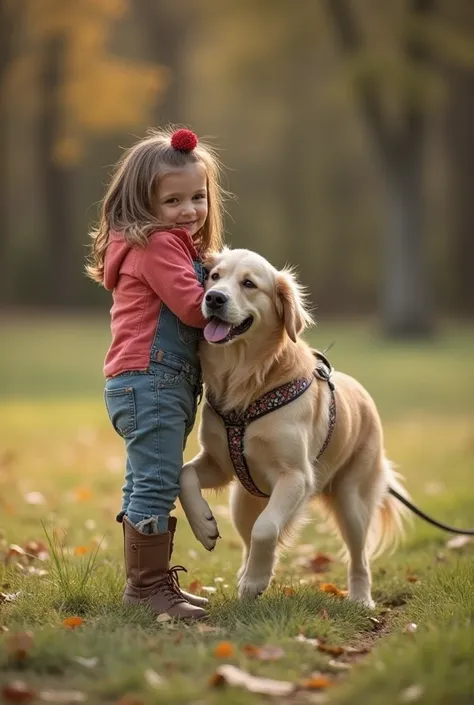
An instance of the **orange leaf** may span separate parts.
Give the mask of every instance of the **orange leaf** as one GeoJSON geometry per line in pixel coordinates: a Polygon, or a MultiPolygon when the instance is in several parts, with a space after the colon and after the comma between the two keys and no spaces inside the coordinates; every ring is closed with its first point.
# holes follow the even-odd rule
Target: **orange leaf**
{"type": "Polygon", "coordinates": [[[35,691],[31,689],[22,681],[12,681],[3,686],[2,691],[2,696],[5,701],[19,703],[32,701],[36,696],[35,691]]]}
{"type": "Polygon", "coordinates": [[[284,656],[285,654],[284,650],[280,647],[276,646],[266,646],[258,647],[253,645],[247,644],[242,647],[242,651],[249,657],[264,661],[274,661],[278,660],[284,656]]]}
{"type": "Polygon", "coordinates": [[[195,580],[190,583],[188,587],[188,591],[193,594],[199,594],[202,592],[203,584],[200,580],[195,580]]]}
{"type": "Polygon", "coordinates": [[[68,628],[73,629],[78,627],[84,624],[85,622],[82,618],[78,617],[69,617],[65,619],[64,619],[62,623],[62,624],[68,628]]]}
{"type": "Polygon", "coordinates": [[[317,690],[326,688],[332,686],[333,682],[327,677],[323,675],[318,676],[314,676],[308,679],[303,680],[300,684],[300,687],[305,689],[312,690],[317,690]]]}
{"type": "Polygon", "coordinates": [[[77,546],[74,550],[74,554],[77,556],[82,556],[89,552],[90,550],[90,548],[86,546],[77,546]]]}
{"type": "Polygon", "coordinates": [[[232,657],[234,649],[233,644],[227,641],[223,641],[218,643],[215,649],[214,653],[215,657],[220,658],[228,658],[232,657]]]}
{"type": "Polygon", "coordinates": [[[308,563],[308,567],[315,573],[321,573],[327,571],[334,560],[331,556],[323,553],[317,553],[314,557],[310,559],[308,563]]]}
{"type": "Polygon", "coordinates": [[[284,594],[288,596],[294,596],[295,592],[294,588],[293,588],[289,586],[283,586],[281,587],[283,594],[284,594]]]}
{"type": "Polygon", "coordinates": [[[32,632],[19,632],[11,635],[7,640],[7,650],[9,654],[19,661],[25,660],[28,656],[33,646],[34,641],[32,632]]]}
{"type": "Polygon", "coordinates": [[[346,650],[342,647],[337,647],[329,646],[321,642],[318,646],[318,650],[330,654],[334,656],[338,656],[344,653],[345,651],[346,650]]]}
{"type": "Polygon", "coordinates": [[[409,574],[411,575],[407,575],[406,578],[408,582],[412,582],[413,583],[418,582],[418,580],[419,580],[417,576],[413,575],[409,574]]]}
{"type": "Polygon", "coordinates": [[[84,487],[79,487],[74,489],[74,494],[76,501],[88,501],[92,499],[92,492],[90,488],[84,487]]]}
{"type": "Polygon", "coordinates": [[[336,595],[334,596],[341,597],[346,597],[347,593],[347,590],[341,590],[331,583],[322,583],[320,586],[320,590],[326,593],[336,595]]]}

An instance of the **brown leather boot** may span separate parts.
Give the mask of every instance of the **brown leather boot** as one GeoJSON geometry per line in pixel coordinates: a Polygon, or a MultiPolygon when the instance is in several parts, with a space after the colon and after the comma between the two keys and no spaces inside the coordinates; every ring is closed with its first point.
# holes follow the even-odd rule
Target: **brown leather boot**
{"type": "Polygon", "coordinates": [[[188,603],[178,589],[175,569],[169,567],[170,543],[171,536],[169,532],[162,534],[144,534],[138,531],[125,516],[123,520],[125,562],[127,582],[123,598],[125,604],[142,604],[147,606],[157,614],[167,614],[171,617],[189,620],[199,620],[207,617],[207,612],[201,608],[188,603]]]}
{"type": "MultiPolygon", "coordinates": [[[[205,607],[209,602],[207,598],[199,596],[189,593],[185,591],[179,586],[179,582],[177,582],[177,586],[180,592],[187,601],[192,605],[200,607],[205,607]]],[[[170,533],[170,550],[169,559],[171,560],[174,544],[174,536],[176,531],[177,523],[177,518],[171,515],[168,520],[168,529],[170,533]]]]}

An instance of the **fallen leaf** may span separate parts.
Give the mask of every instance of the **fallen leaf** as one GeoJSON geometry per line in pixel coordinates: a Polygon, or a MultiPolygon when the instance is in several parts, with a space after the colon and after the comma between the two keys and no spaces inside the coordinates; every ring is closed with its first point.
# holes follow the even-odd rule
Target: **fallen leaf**
{"type": "Polygon", "coordinates": [[[75,616],[71,617],[69,617],[63,620],[62,624],[66,627],[72,629],[76,628],[84,624],[85,620],[79,617],[75,616]]]}
{"type": "Polygon", "coordinates": [[[320,641],[316,638],[308,638],[304,635],[303,634],[299,634],[296,638],[295,636],[295,641],[296,641],[309,644],[316,647],[319,647],[320,643],[320,641]]]}
{"type": "Polygon", "coordinates": [[[333,685],[333,681],[326,676],[322,675],[315,675],[307,679],[302,680],[298,683],[299,688],[310,690],[318,690],[327,688],[333,685]]]}
{"type": "Polygon", "coordinates": [[[294,692],[295,687],[291,682],[285,681],[280,681],[264,678],[256,677],[232,665],[227,664],[219,667],[210,679],[210,685],[214,687],[222,686],[226,684],[232,686],[242,687],[251,692],[258,694],[276,696],[286,696],[294,692]]]}
{"type": "Polygon", "coordinates": [[[188,588],[187,588],[190,593],[198,595],[201,593],[203,586],[202,582],[198,580],[194,580],[189,584],[188,588]]]}
{"type": "Polygon", "coordinates": [[[12,702],[19,703],[28,702],[36,698],[36,692],[28,686],[25,682],[17,680],[18,681],[12,681],[3,686],[1,693],[4,700],[8,702],[12,702]]]}
{"type": "Polygon", "coordinates": [[[269,645],[260,647],[248,644],[242,647],[242,651],[249,657],[264,661],[275,661],[281,659],[285,655],[285,651],[281,647],[275,646],[269,646],[269,645]]]}
{"type": "Polygon", "coordinates": [[[95,668],[97,665],[99,661],[98,657],[92,657],[88,658],[80,657],[81,656],[74,658],[75,661],[81,665],[87,668],[95,668]]]}
{"type": "Polygon", "coordinates": [[[445,547],[451,549],[458,549],[462,548],[473,541],[473,537],[466,535],[457,535],[446,542],[445,547]]]}
{"type": "Polygon", "coordinates": [[[87,698],[86,694],[80,691],[45,691],[47,690],[39,692],[39,699],[45,702],[60,703],[68,704],[66,703],[76,703],[85,702],[87,698]]]}
{"type": "Polygon", "coordinates": [[[217,644],[214,651],[214,656],[217,658],[230,658],[233,654],[234,648],[231,642],[226,641],[222,641],[217,644]]]}
{"type": "Polygon", "coordinates": [[[196,631],[199,633],[213,633],[221,631],[221,628],[211,626],[202,622],[198,622],[196,626],[196,631]]]}
{"type": "Polygon", "coordinates": [[[144,676],[145,680],[150,687],[156,688],[161,687],[166,683],[165,679],[152,669],[145,669],[144,676]]]}
{"type": "Polygon", "coordinates": [[[345,646],[346,655],[364,655],[370,653],[371,653],[372,649],[370,647],[364,646],[359,647],[347,646],[346,648],[345,646]]]}
{"type": "Polygon", "coordinates": [[[331,583],[322,583],[319,587],[321,591],[342,598],[347,596],[348,592],[347,590],[341,590],[331,583]]]}
{"type": "Polygon", "coordinates": [[[167,622],[172,620],[172,618],[169,614],[165,613],[161,613],[163,614],[159,614],[156,619],[156,622],[161,623],[167,622]]]}
{"type": "Polygon", "coordinates": [[[6,593],[0,592],[0,604],[3,603],[7,603],[15,601],[19,596],[20,595],[20,591],[19,591],[15,593],[6,593]]]}
{"type": "Polygon", "coordinates": [[[343,661],[332,659],[328,662],[328,666],[336,670],[345,671],[345,670],[349,670],[352,668],[352,664],[343,661]]]}
{"type": "Polygon", "coordinates": [[[8,627],[4,626],[5,625],[0,625],[0,634],[6,633],[9,632],[9,631],[8,627]]]}
{"type": "Polygon", "coordinates": [[[7,652],[15,659],[19,661],[26,660],[34,644],[33,632],[27,631],[29,632],[18,632],[10,635],[7,640],[6,644],[7,652]]]}
{"type": "Polygon", "coordinates": [[[91,489],[87,487],[78,487],[73,490],[75,500],[79,502],[92,500],[93,494],[91,489]]]}
{"type": "Polygon", "coordinates": [[[202,592],[206,592],[209,594],[213,594],[217,592],[217,588],[213,586],[202,586],[202,592]]]}
{"type": "Polygon", "coordinates": [[[284,595],[285,594],[287,596],[294,596],[295,592],[294,588],[293,588],[289,586],[281,586],[281,589],[284,595]]]}
{"type": "Polygon", "coordinates": [[[90,552],[90,548],[87,546],[78,546],[74,548],[74,555],[78,556],[82,556],[90,552]]]}
{"type": "Polygon", "coordinates": [[[41,505],[45,504],[46,500],[42,493],[35,491],[25,493],[24,498],[25,502],[31,505],[41,505]]]}
{"type": "Polygon", "coordinates": [[[417,630],[417,624],[413,623],[409,623],[404,627],[403,632],[407,634],[414,634],[417,630]]]}
{"type": "Polygon", "coordinates": [[[382,621],[372,616],[368,618],[371,623],[372,623],[374,632],[375,631],[377,631],[383,628],[384,625],[382,621]]]}
{"type": "Polygon", "coordinates": [[[342,655],[345,651],[344,647],[329,646],[323,643],[319,643],[321,644],[318,644],[318,650],[329,654],[333,656],[338,656],[342,655]]]}
{"type": "Polygon", "coordinates": [[[400,694],[400,700],[403,702],[413,702],[418,700],[424,693],[424,687],[418,684],[414,684],[403,690],[400,694]]]}
{"type": "Polygon", "coordinates": [[[215,577],[214,580],[215,583],[222,583],[224,582],[224,578],[220,577],[215,577]]]}
{"type": "Polygon", "coordinates": [[[311,558],[307,564],[307,566],[312,572],[316,573],[320,573],[325,572],[329,569],[331,564],[335,561],[330,555],[323,553],[318,553],[313,557],[311,558]]]}

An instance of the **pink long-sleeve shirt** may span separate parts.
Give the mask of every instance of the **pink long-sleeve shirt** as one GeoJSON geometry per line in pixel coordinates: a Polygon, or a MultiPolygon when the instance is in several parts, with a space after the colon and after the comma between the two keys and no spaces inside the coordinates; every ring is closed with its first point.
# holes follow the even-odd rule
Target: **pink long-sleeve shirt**
{"type": "Polygon", "coordinates": [[[119,233],[111,232],[105,258],[104,287],[113,292],[113,304],[111,310],[112,342],[105,359],[104,373],[107,378],[128,370],[143,370],[149,368],[150,352],[161,308],[163,302],[184,324],[203,329],[207,323],[200,310],[204,291],[196,276],[193,263],[199,257],[191,237],[185,229],[178,228],[167,231],[161,231],[151,234],[146,248],[130,247],[119,233]]]}

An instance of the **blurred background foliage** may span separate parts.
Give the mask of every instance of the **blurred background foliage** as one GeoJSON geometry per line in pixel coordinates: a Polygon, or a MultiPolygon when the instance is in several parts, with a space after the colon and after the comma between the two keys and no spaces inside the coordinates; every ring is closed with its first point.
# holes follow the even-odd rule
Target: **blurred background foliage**
{"type": "Polygon", "coordinates": [[[73,0],[2,0],[0,24],[0,304],[7,310],[33,306],[48,309],[108,309],[109,296],[83,277],[88,228],[94,221],[112,163],[151,125],[185,124],[213,142],[227,168],[225,186],[236,196],[227,203],[226,239],[232,246],[256,249],[278,266],[288,262],[297,266],[319,312],[326,316],[377,314],[381,327],[392,336],[430,335],[443,315],[471,317],[474,312],[474,177],[474,3],[470,0],[405,0],[395,3],[372,0],[225,0],[73,0]]]}

